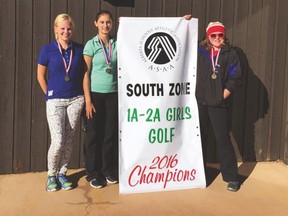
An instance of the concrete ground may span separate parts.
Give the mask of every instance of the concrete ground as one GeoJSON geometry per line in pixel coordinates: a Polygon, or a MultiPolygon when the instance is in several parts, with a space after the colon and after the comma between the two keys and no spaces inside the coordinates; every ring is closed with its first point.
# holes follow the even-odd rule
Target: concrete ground
{"type": "Polygon", "coordinates": [[[4,175],[0,175],[0,215],[3,216],[46,216],[50,215],[57,216],[82,216],[86,215],[101,216],[156,216],[160,215],[171,216],[263,216],[288,216],[288,167],[281,162],[260,162],[258,163],[245,163],[239,164],[239,170],[243,184],[239,191],[235,193],[226,190],[226,183],[223,182],[217,165],[209,165],[207,172],[208,187],[203,189],[197,189],[163,192],[126,195],[119,195],[119,185],[109,185],[105,188],[101,189],[97,189],[91,188],[85,178],[85,171],[81,169],[69,171],[68,175],[77,186],[72,190],[69,191],[45,192],[46,172],[4,175]]]}

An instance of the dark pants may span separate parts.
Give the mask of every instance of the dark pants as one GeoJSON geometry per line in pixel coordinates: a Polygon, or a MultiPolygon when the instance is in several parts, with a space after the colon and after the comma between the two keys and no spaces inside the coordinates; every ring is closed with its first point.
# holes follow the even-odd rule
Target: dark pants
{"type": "Polygon", "coordinates": [[[118,97],[117,93],[95,93],[91,92],[91,99],[97,112],[93,114],[93,119],[87,119],[86,135],[85,144],[85,163],[87,175],[88,182],[94,178],[104,178],[111,175],[116,177],[118,169],[118,97]]]}
{"type": "Polygon", "coordinates": [[[198,104],[201,133],[201,134],[204,161],[206,160],[207,142],[210,125],[213,130],[215,136],[218,153],[219,160],[220,164],[220,169],[222,174],[223,180],[227,182],[232,181],[238,181],[238,173],[237,160],[235,152],[231,141],[229,133],[230,129],[230,107],[212,107],[200,104],[198,104]]]}

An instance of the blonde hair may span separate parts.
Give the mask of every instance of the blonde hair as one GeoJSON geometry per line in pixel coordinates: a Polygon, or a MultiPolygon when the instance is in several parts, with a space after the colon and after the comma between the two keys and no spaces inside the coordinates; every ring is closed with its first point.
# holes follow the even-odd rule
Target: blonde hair
{"type": "MultiPolygon", "coordinates": [[[[67,20],[67,22],[68,20],[71,26],[73,31],[75,28],[75,24],[72,18],[73,17],[71,17],[67,14],[61,14],[57,15],[57,16],[54,21],[54,28],[58,26],[59,23],[67,20]]],[[[57,41],[58,37],[56,33],[55,30],[54,31],[55,38],[57,41]]]]}

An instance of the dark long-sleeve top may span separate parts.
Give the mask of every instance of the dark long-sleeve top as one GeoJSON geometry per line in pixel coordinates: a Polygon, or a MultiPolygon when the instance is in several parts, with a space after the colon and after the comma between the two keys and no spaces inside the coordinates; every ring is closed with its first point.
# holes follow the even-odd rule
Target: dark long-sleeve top
{"type": "Polygon", "coordinates": [[[218,63],[216,67],[218,72],[216,74],[217,78],[215,79],[212,78],[213,71],[211,59],[210,54],[202,45],[199,45],[198,50],[197,76],[196,91],[196,98],[198,102],[205,105],[214,106],[225,106],[229,105],[230,97],[224,100],[223,93],[225,89],[230,90],[231,94],[238,89],[241,85],[241,68],[239,58],[236,50],[231,47],[226,45],[222,46],[219,56],[218,63]]]}

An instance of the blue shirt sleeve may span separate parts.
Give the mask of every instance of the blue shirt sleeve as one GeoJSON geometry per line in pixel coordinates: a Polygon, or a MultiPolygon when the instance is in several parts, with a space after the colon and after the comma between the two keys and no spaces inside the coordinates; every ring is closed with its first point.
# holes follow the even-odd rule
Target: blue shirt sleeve
{"type": "Polygon", "coordinates": [[[45,66],[48,66],[49,63],[46,50],[46,46],[45,46],[41,48],[38,58],[38,64],[45,66]]]}

